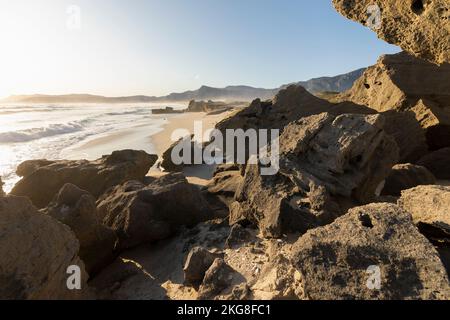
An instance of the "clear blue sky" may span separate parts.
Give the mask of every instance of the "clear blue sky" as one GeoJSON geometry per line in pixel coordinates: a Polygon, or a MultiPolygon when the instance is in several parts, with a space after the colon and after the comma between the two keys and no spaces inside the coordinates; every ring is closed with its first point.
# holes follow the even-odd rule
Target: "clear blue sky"
{"type": "Polygon", "coordinates": [[[0,38],[3,42],[0,54],[0,70],[7,70],[1,76],[1,95],[38,92],[54,94],[79,92],[117,96],[138,94],[157,95],[199,88],[202,84],[219,87],[238,84],[272,88],[286,83],[327,75],[335,75],[373,64],[381,54],[399,52],[398,48],[384,43],[370,30],[339,15],[334,9],[330,0],[135,0],[128,1],[118,0],[0,0],[0,38]],[[81,30],[67,28],[67,7],[73,3],[81,8],[81,30]]]}

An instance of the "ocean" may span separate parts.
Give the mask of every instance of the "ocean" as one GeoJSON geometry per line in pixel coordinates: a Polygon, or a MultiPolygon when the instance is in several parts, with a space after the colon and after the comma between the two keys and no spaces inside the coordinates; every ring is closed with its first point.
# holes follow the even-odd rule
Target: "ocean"
{"type": "MultiPolygon", "coordinates": [[[[19,179],[15,173],[18,164],[26,160],[37,159],[67,159],[71,160],[80,159],[94,160],[115,150],[126,149],[132,149],[143,150],[149,153],[155,153],[155,149],[151,142],[150,136],[160,131],[171,115],[153,115],[151,109],[169,106],[167,105],[144,104],[110,105],[101,104],[25,105],[10,105],[0,105],[0,175],[4,183],[3,190],[9,192],[19,179]],[[116,136],[113,143],[107,137],[116,136]]],[[[184,109],[185,105],[168,105],[175,109],[184,109]]]]}

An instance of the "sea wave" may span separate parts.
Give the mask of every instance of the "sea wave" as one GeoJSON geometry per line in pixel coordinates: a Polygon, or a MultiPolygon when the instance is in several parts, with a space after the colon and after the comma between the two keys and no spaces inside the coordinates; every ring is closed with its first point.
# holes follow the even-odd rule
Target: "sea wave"
{"type": "Polygon", "coordinates": [[[71,122],[63,124],[52,124],[48,126],[17,131],[13,131],[0,133],[0,144],[27,142],[40,139],[58,135],[72,133],[84,130],[84,125],[87,121],[79,121],[77,122],[71,122]]]}

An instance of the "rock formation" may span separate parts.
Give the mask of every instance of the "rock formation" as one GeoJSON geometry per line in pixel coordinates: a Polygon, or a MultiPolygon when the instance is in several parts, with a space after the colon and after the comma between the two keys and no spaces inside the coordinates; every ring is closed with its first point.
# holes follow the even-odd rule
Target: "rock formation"
{"type": "Polygon", "coordinates": [[[414,221],[421,233],[425,235],[437,249],[445,266],[450,276],[450,191],[450,187],[439,186],[435,186],[421,186],[408,190],[403,191],[398,203],[403,209],[411,213],[414,221]]]}
{"type": "Polygon", "coordinates": [[[254,100],[248,107],[228,118],[218,123],[216,128],[222,131],[229,129],[241,129],[246,130],[251,128],[256,129],[282,129],[288,124],[293,121],[299,120],[300,118],[322,113],[327,112],[337,115],[345,113],[353,113],[368,114],[376,112],[366,107],[349,102],[344,102],[337,104],[333,104],[327,101],[314,96],[301,86],[297,85],[291,85],[277,94],[273,100],[263,101],[259,99],[254,100]]]}
{"type": "Polygon", "coordinates": [[[418,161],[417,164],[425,167],[429,170],[439,179],[450,180],[450,148],[445,148],[431,153],[425,156],[418,161]]]}
{"type": "Polygon", "coordinates": [[[418,186],[418,187],[403,191],[398,204],[406,211],[412,214],[413,219],[416,224],[428,225],[433,228],[440,229],[449,236],[449,242],[450,240],[450,187],[447,187],[434,185],[432,186],[418,186]]]}
{"type": "Polygon", "coordinates": [[[405,53],[382,56],[374,66],[368,68],[364,74],[349,91],[341,94],[338,100],[343,101],[348,101],[367,106],[381,112],[393,110],[406,112],[414,114],[416,120],[424,130],[429,147],[433,150],[445,147],[450,145],[450,64],[437,66],[413,57],[405,53]]]}
{"type": "Polygon", "coordinates": [[[250,222],[257,225],[265,236],[278,237],[287,232],[292,231],[306,232],[308,229],[331,222],[337,217],[345,212],[348,207],[360,203],[369,203],[374,197],[379,185],[389,173],[398,158],[398,150],[395,141],[383,131],[383,117],[379,115],[348,115],[336,116],[325,113],[296,121],[287,126],[280,138],[280,170],[275,176],[261,176],[257,165],[248,165],[243,182],[236,194],[236,200],[230,207],[230,224],[250,222]]]}
{"type": "Polygon", "coordinates": [[[207,203],[202,197],[198,188],[189,184],[182,174],[169,174],[151,182],[147,185],[137,181],[130,181],[116,187],[99,199],[97,207],[100,215],[103,219],[104,224],[112,228],[116,233],[119,239],[117,248],[122,250],[128,248],[134,247],[140,244],[151,242],[167,238],[178,228],[183,225],[193,226],[199,222],[215,218],[209,210],[207,203]]]}
{"type": "Polygon", "coordinates": [[[75,299],[88,298],[87,275],[84,269],[84,265],[78,256],[79,244],[71,230],[51,217],[38,212],[28,199],[21,197],[7,196],[0,199],[0,299],[75,299]],[[67,285],[67,281],[70,275],[67,271],[70,266],[79,266],[81,290],[70,290],[67,285]]]}
{"type": "Polygon", "coordinates": [[[210,267],[206,272],[202,283],[199,289],[198,299],[203,300],[209,300],[216,297],[219,294],[225,289],[229,287],[236,280],[237,276],[235,271],[222,259],[219,258],[214,260],[214,261],[210,267]]]}
{"type": "Polygon", "coordinates": [[[393,167],[392,171],[386,179],[382,195],[400,196],[402,191],[421,185],[432,185],[436,183],[436,179],[430,171],[424,167],[411,164],[400,164],[393,167]]]}
{"type": "Polygon", "coordinates": [[[412,221],[411,216],[394,204],[371,204],[366,206],[352,209],[348,214],[338,219],[330,225],[312,230],[298,240],[294,247],[293,262],[300,274],[304,298],[316,300],[339,299],[376,299],[449,299],[450,293],[449,280],[436,250],[425,237],[420,234],[412,221]]]}
{"type": "Polygon", "coordinates": [[[201,247],[196,247],[190,250],[188,255],[183,269],[184,273],[184,283],[188,285],[198,286],[202,283],[206,273],[213,263],[218,256],[218,255],[211,253],[207,250],[201,247]]]}
{"type": "Polygon", "coordinates": [[[449,22],[450,14],[450,6],[447,0],[414,0],[408,1],[386,0],[333,0],[333,3],[338,12],[350,19],[365,25],[371,22],[374,30],[380,38],[391,44],[398,45],[404,50],[412,54],[437,64],[450,63],[450,26],[449,22]],[[369,6],[377,5],[380,10],[380,21],[376,21],[375,11],[369,12],[369,6]],[[376,24],[380,22],[379,29],[376,24]]]}
{"type": "Polygon", "coordinates": [[[114,250],[116,239],[115,233],[109,228],[103,225],[96,208],[96,199],[86,191],[80,189],[76,186],[71,184],[65,184],[54,199],[45,210],[45,213],[51,216],[57,220],[70,227],[80,242],[80,251],[79,256],[85,263],[87,272],[91,275],[97,272],[115,259],[114,250]]]}
{"type": "Polygon", "coordinates": [[[76,161],[53,161],[49,164],[41,160],[33,161],[28,161],[18,168],[20,169],[18,173],[25,174],[22,179],[15,186],[11,192],[12,195],[23,196],[30,198],[34,205],[40,208],[47,206],[52,199],[66,183],[71,183],[90,193],[95,197],[99,197],[104,192],[111,187],[129,180],[142,180],[149,170],[157,160],[157,156],[149,155],[143,151],[124,150],[114,152],[110,155],[92,162],[84,160],[76,161]]]}

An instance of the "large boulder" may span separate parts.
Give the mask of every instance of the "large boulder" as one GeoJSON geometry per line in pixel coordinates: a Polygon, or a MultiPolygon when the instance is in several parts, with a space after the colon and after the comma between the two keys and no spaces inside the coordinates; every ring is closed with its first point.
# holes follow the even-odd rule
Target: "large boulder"
{"type": "Polygon", "coordinates": [[[80,249],[79,256],[84,261],[87,272],[91,275],[96,273],[115,259],[114,249],[116,238],[115,234],[113,230],[103,225],[96,208],[96,200],[92,195],[72,184],[65,184],[54,199],[45,210],[45,213],[51,216],[57,220],[70,227],[80,242],[80,249]]]}
{"type": "Polygon", "coordinates": [[[95,197],[98,197],[111,187],[129,180],[142,180],[146,175],[158,158],[154,155],[150,155],[143,151],[125,150],[121,151],[116,151],[95,161],[80,160],[78,161],[65,161],[65,160],[50,162],[50,164],[41,166],[43,160],[31,161],[26,162],[26,165],[19,166],[19,173],[24,174],[23,178],[17,183],[11,192],[12,195],[23,196],[30,198],[34,205],[40,208],[47,206],[53,198],[66,183],[71,183],[90,193],[95,197]]]}
{"type": "Polygon", "coordinates": [[[86,298],[88,276],[84,269],[84,265],[78,256],[79,244],[70,228],[60,223],[51,217],[38,212],[27,198],[10,196],[0,198],[0,299],[71,299],[86,298]],[[81,279],[81,290],[69,290],[67,282],[71,265],[79,267],[81,279]]]}
{"type": "Polygon", "coordinates": [[[181,174],[169,174],[158,179],[152,181],[147,185],[137,181],[130,181],[116,187],[99,199],[97,203],[97,207],[104,224],[112,228],[116,233],[119,239],[117,249],[131,248],[140,244],[164,239],[168,237],[182,225],[190,226],[213,218],[206,201],[202,197],[198,188],[188,183],[185,177],[181,174]]]}
{"type": "Polygon", "coordinates": [[[243,182],[236,193],[236,201],[230,205],[230,224],[250,222],[257,225],[264,235],[270,237],[278,237],[288,231],[305,232],[311,228],[331,222],[356,204],[367,203],[374,199],[378,188],[398,159],[398,149],[394,140],[383,131],[383,117],[379,115],[350,115],[335,116],[324,113],[296,121],[287,126],[280,138],[280,169],[275,175],[269,176],[260,175],[259,165],[248,165],[243,182]]]}
{"type": "MultiPolygon", "coordinates": [[[[422,129],[429,147],[433,150],[445,147],[450,145],[450,65],[448,64],[438,67],[434,65],[410,56],[404,53],[393,55],[386,55],[381,57],[376,65],[367,69],[363,76],[358,80],[350,90],[340,95],[339,100],[345,101],[349,100],[369,107],[381,112],[394,110],[405,112],[411,119],[411,114],[422,129]]],[[[408,130],[410,146],[417,146],[423,139],[416,132],[410,119],[400,120],[405,125],[401,127],[408,130]]],[[[413,161],[418,159],[406,159],[404,161],[413,161]]],[[[416,152],[416,154],[423,155],[423,153],[416,152]]]]}
{"type": "Polygon", "coordinates": [[[371,21],[373,25],[373,29],[381,39],[398,46],[412,54],[437,64],[450,63],[450,26],[449,22],[450,12],[449,5],[447,0],[412,0],[408,1],[388,0],[333,0],[333,3],[338,12],[350,19],[365,25],[371,21]],[[369,17],[377,12],[374,10],[370,11],[371,6],[377,5],[380,10],[380,20],[377,26],[376,16],[369,17]]]}
{"type": "Polygon", "coordinates": [[[396,196],[400,196],[402,191],[421,185],[432,185],[436,183],[436,179],[430,171],[424,167],[411,164],[400,164],[393,167],[392,171],[386,179],[384,188],[381,194],[384,195],[396,196]]]}
{"type": "Polygon", "coordinates": [[[351,89],[339,96],[338,101],[348,101],[367,106],[381,112],[393,110],[407,112],[413,115],[424,131],[430,149],[436,149],[450,146],[450,64],[438,66],[416,58],[403,52],[398,54],[382,56],[374,66],[368,68],[361,78],[357,80],[351,89]]]}
{"type": "Polygon", "coordinates": [[[444,148],[426,155],[419,160],[417,164],[425,167],[429,170],[439,179],[446,180],[450,180],[450,148],[444,148]]]}
{"type": "Polygon", "coordinates": [[[304,298],[316,300],[357,299],[357,300],[380,299],[450,299],[449,279],[436,250],[430,242],[418,232],[409,214],[393,204],[380,203],[352,209],[349,213],[327,226],[311,230],[297,241],[293,248],[293,263],[300,274],[304,298]]]}

